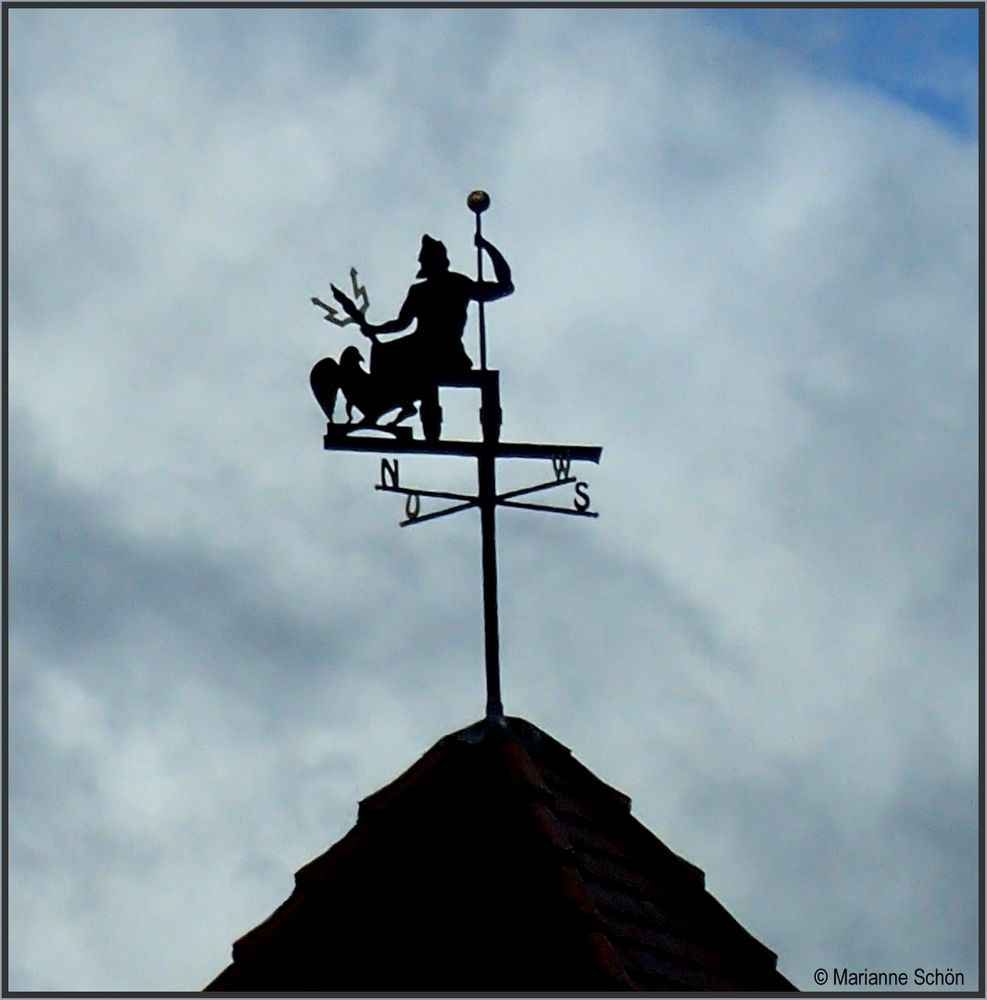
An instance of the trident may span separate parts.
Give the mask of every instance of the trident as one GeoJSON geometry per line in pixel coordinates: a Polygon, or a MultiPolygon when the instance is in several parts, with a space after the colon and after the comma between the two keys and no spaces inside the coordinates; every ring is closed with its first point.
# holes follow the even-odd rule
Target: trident
{"type": "Polygon", "coordinates": [[[362,301],[362,306],[358,306],[344,295],[342,299],[338,299],[338,290],[332,286],[334,294],[337,294],[337,300],[344,304],[344,309],[347,315],[346,319],[339,319],[339,310],[328,305],[317,297],[312,297],[310,301],[325,312],[324,320],[341,327],[358,322],[357,317],[365,314],[369,306],[369,300],[365,286],[358,284],[357,277],[358,273],[356,267],[351,267],[350,275],[354,298],[362,301]]]}

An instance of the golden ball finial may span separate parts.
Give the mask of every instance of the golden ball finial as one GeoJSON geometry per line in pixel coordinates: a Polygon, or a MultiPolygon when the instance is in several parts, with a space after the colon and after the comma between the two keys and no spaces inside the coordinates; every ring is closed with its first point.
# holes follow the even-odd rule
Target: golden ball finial
{"type": "Polygon", "coordinates": [[[488,209],[490,205],[490,197],[485,191],[479,190],[474,190],[467,196],[467,205],[469,209],[478,215],[488,209]]]}

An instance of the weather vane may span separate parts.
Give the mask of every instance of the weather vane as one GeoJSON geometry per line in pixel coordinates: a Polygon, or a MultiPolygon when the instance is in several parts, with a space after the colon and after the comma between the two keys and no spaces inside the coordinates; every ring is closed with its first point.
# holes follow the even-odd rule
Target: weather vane
{"type": "Polygon", "coordinates": [[[466,203],[475,216],[477,279],[452,271],[444,244],[428,235],[422,237],[417,278],[394,320],[374,325],[366,320],[370,300],[353,267],[350,271],[353,299],[333,284],[332,295],[344,313],[314,297],[310,301],[325,312],[324,319],[342,328],[354,324],[371,343],[368,370],[357,346],[344,348],[338,361],[326,357],[315,364],[310,377],[311,388],[328,421],[324,442],[326,450],[472,457],[477,461],[477,493],[467,494],[408,487],[401,484],[398,459],[382,457],[378,490],[405,496],[405,517],[400,526],[414,525],[473,508],[479,508],[481,530],[487,717],[503,717],[500,680],[495,509],[499,506],[594,518],[587,484],[571,474],[572,461],[599,462],[601,447],[500,441],[501,417],[499,371],[488,368],[484,304],[510,294],[514,289],[509,266],[498,249],[481,235],[481,216],[491,204],[485,191],[472,191],[466,203]],[[480,389],[480,440],[443,440],[439,390],[447,388],[480,389]],[[536,485],[498,493],[496,479],[498,459],[548,459],[553,477],[536,485]],[[480,368],[475,369],[462,344],[470,301],[478,302],[480,368]],[[573,506],[565,507],[523,501],[519,498],[562,486],[573,486],[573,506]],[[346,423],[334,421],[338,396],[345,398],[346,423]],[[422,499],[452,502],[447,506],[423,513],[422,499]],[[418,414],[423,437],[417,439],[405,421],[418,414]],[[484,251],[492,262],[494,281],[483,278],[484,251]],[[414,321],[414,331],[391,341],[380,338],[407,330],[414,321]]]}

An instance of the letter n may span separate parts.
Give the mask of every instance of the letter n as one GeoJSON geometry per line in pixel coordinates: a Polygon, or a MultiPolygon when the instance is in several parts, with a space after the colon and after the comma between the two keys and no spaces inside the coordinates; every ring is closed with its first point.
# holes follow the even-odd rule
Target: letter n
{"type": "Polygon", "coordinates": [[[381,462],[380,477],[381,475],[380,486],[383,489],[397,489],[399,486],[399,463],[397,459],[392,462],[385,458],[381,458],[381,462]]]}

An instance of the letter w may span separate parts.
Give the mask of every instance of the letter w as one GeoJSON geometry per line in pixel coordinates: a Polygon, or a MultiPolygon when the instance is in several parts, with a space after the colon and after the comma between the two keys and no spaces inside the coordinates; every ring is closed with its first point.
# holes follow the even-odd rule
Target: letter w
{"type": "Polygon", "coordinates": [[[559,455],[553,456],[552,463],[556,479],[560,481],[568,477],[571,466],[571,460],[567,455],[559,455]]]}

